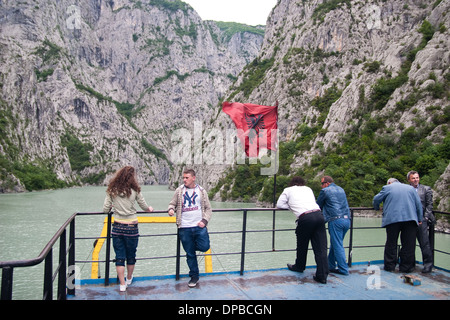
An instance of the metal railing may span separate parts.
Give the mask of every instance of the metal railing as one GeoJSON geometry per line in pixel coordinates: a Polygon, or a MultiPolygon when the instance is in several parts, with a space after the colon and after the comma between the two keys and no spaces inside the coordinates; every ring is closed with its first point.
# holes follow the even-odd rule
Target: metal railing
{"type": "Polygon", "coordinates": [[[37,258],[25,260],[11,261],[6,261],[0,262],[0,268],[2,268],[2,279],[1,294],[0,298],[3,300],[11,300],[13,288],[13,274],[14,268],[35,266],[45,260],[44,269],[44,280],[43,300],[53,300],[53,283],[57,275],[58,279],[57,300],[65,300],[67,294],[74,294],[74,290],[66,290],[66,283],[67,279],[71,274],[67,275],[67,266],[75,265],[75,218],[77,214],[75,213],[64,223],[44,248],[37,258]],[[53,247],[59,239],[59,263],[56,270],[53,274],[53,247]],[[66,245],[66,234],[69,225],[69,245],[67,249],[66,245]],[[67,252],[68,254],[68,265],[67,262],[67,252]]]}
{"type": "MultiPolygon", "coordinates": [[[[43,300],[52,300],[54,282],[57,277],[57,300],[64,300],[70,295],[75,295],[74,274],[76,269],[72,267],[77,263],[95,262],[75,260],[75,241],[83,239],[99,239],[99,237],[75,238],[75,217],[80,216],[105,215],[105,213],[75,213],[64,223],[44,248],[37,258],[26,260],[0,262],[2,270],[1,300],[11,300],[13,291],[13,272],[15,268],[36,266],[44,261],[43,294],[43,300]],[[59,255],[57,267],[53,271],[53,248],[59,240],[59,255]],[[69,227],[69,239],[67,245],[67,231],[69,227]]],[[[260,253],[293,251],[297,249],[275,249],[275,233],[294,230],[296,229],[276,229],[276,212],[284,210],[269,208],[245,208],[243,209],[213,209],[213,212],[242,212],[242,230],[209,232],[212,234],[222,234],[241,233],[241,250],[237,252],[211,253],[212,256],[227,255],[240,255],[240,274],[243,275],[245,268],[245,258],[247,254],[260,253]],[[273,224],[272,229],[262,230],[247,230],[247,221],[249,212],[262,212],[273,211],[273,224]],[[256,232],[272,233],[272,250],[246,251],[247,234],[256,232]]],[[[385,245],[361,246],[354,246],[353,231],[357,229],[378,229],[382,227],[369,227],[355,228],[353,224],[355,211],[372,210],[374,208],[351,208],[351,226],[349,232],[348,263],[351,267],[353,250],[357,248],[381,247],[385,245]]],[[[105,261],[94,261],[105,263],[105,277],[104,282],[105,286],[109,286],[110,263],[114,261],[111,257],[111,226],[112,214],[108,213],[108,226],[106,240],[105,261]]],[[[175,276],[177,281],[180,277],[180,269],[181,247],[178,233],[146,235],[143,236],[177,236],[176,256],[148,257],[140,258],[136,260],[153,259],[176,259],[176,265],[175,276]]],[[[434,242],[431,241],[433,256],[436,251],[450,256],[449,252],[434,249],[434,242]]],[[[166,211],[153,211],[154,214],[168,213],[166,211]]],[[[448,212],[433,211],[440,214],[450,215],[448,212]]],[[[430,236],[434,239],[434,230],[430,231],[430,236]]]]}

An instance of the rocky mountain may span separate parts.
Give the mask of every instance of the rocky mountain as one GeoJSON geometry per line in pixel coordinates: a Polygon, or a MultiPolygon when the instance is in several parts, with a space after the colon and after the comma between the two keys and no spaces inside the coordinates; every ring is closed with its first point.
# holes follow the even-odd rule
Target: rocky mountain
{"type": "MultiPolygon", "coordinates": [[[[392,175],[405,183],[408,170],[416,170],[421,174],[423,184],[431,185],[434,190],[435,208],[450,211],[449,183],[450,179],[450,138],[449,131],[450,115],[449,94],[450,80],[449,20],[450,0],[428,1],[419,0],[397,1],[373,0],[369,1],[351,0],[280,0],[267,20],[265,39],[259,56],[245,68],[228,92],[226,100],[269,105],[279,102],[280,167],[278,171],[277,190],[279,194],[292,175],[299,174],[305,177],[316,192],[320,190],[320,175],[329,174],[346,190],[351,205],[371,205],[371,200],[392,175]]],[[[272,201],[273,178],[260,175],[259,170],[262,165],[228,165],[200,168],[207,173],[211,196],[221,199],[272,201]]],[[[232,129],[233,124],[226,114],[219,113],[212,126],[232,129]]]]}
{"type": "Polygon", "coordinates": [[[124,165],[134,165],[143,184],[167,184],[174,165],[170,159],[171,133],[178,128],[192,128],[194,121],[206,122],[215,111],[216,105],[244,67],[257,56],[263,40],[264,29],[242,25],[203,21],[190,6],[179,0],[63,0],[59,1],[37,0],[16,1],[0,0],[0,190],[4,192],[62,187],[74,184],[104,184],[114,171],[124,165]]]}
{"type": "Polygon", "coordinates": [[[192,8],[179,0],[96,0],[62,1],[26,0],[21,2],[0,0],[0,177],[2,190],[48,188],[82,183],[103,184],[118,167],[128,164],[137,166],[141,183],[176,183],[184,165],[194,166],[199,172],[200,183],[206,186],[214,199],[272,202],[273,175],[261,174],[268,162],[261,159],[228,159],[228,151],[239,153],[231,119],[221,111],[221,101],[235,101],[266,105],[279,104],[279,143],[277,181],[277,195],[286,185],[292,175],[303,175],[316,193],[320,190],[320,175],[331,175],[346,191],[351,205],[371,205],[372,196],[379,191],[389,177],[396,177],[405,183],[408,170],[419,170],[423,184],[433,186],[436,209],[449,211],[450,149],[449,0],[426,1],[422,0],[280,0],[268,18],[264,36],[258,28],[235,29],[229,25],[201,20],[192,8]]]}

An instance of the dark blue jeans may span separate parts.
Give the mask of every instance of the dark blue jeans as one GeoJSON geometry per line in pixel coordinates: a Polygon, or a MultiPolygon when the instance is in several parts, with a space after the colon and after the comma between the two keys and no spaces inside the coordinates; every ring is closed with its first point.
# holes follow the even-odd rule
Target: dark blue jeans
{"type": "Polygon", "coordinates": [[[125,266],[125,260],[128,265],[134,265],[136,262],[136,254],[138,243],[139,237],[138,224],[126,224],[114,223],[111,234],[112,234],[113,247],[115,251],[116,255],[116,266],[125,266]]]}
{"type": "Polygon", "coordinates": [[[128,265],[134,265],[136,262],[136,254],[138,243],[139,237],[137,236],[132,237],[126,236],[121,236],[113,235],[112,237],[113,243],[113,247],[115,251],[116,255],[116,266],[125,266],[125,260],[128,265]]]}
{"type": "Polygon", "coordinates": [[[199,271],[196,253],[196,251],[206,252],[210,248],[210,244],[209,235],[206,227],[202,228],[197,226],[198,227],[186,228],[179,228],[179,234],[181,242],[186,253],[187,262],[189,269],[189,277],[199,277],[199,271]]]}

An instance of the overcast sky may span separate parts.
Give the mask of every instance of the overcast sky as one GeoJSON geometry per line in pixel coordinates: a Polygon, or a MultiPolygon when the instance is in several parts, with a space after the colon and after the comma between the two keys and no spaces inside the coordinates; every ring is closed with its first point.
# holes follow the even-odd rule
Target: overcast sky
{"type": "Polygon", "coordinates": [[[278,0],[181,0],[191,5],[203,20],[210,20],[230,22],[238,22],[253,26],[258,25],[265,25],[268,16],[273,8],[276,4],[278,0]]]}

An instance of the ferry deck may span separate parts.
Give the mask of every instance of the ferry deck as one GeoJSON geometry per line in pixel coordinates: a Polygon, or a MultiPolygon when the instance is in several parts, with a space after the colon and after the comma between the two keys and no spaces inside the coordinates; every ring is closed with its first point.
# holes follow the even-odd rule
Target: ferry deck
{"type": "Polygon", "coordinates": [[[315,267],[309,267],[302,273],[290,271],[286,268],[280,269],[247,271],[241,276],[239,272],[202,274],[199,282],[195,288],[189,288],[187,284],[189,277],[182,277],[177,281],[174,276],[141,278],[136,278],[125,292],[120,292],[118,286],[114,280],[108,287],[98,281],[85,280],[76,291],[76,295],[67,297],[73,300],[450,300],[450,272],[434,268],[433,273],[421,274],[422,265],[416,265],[416,271],[410,274],[421,280],[419,284],[405,282],[404,275],[398,272],[387,272],[383,270],[383,265],[379,263],[362,263],[354,264],[350,270],[350,274],[346,276],[332,273],[328,276],[327,284],[321,284],[314,281],[315,267]]]}

